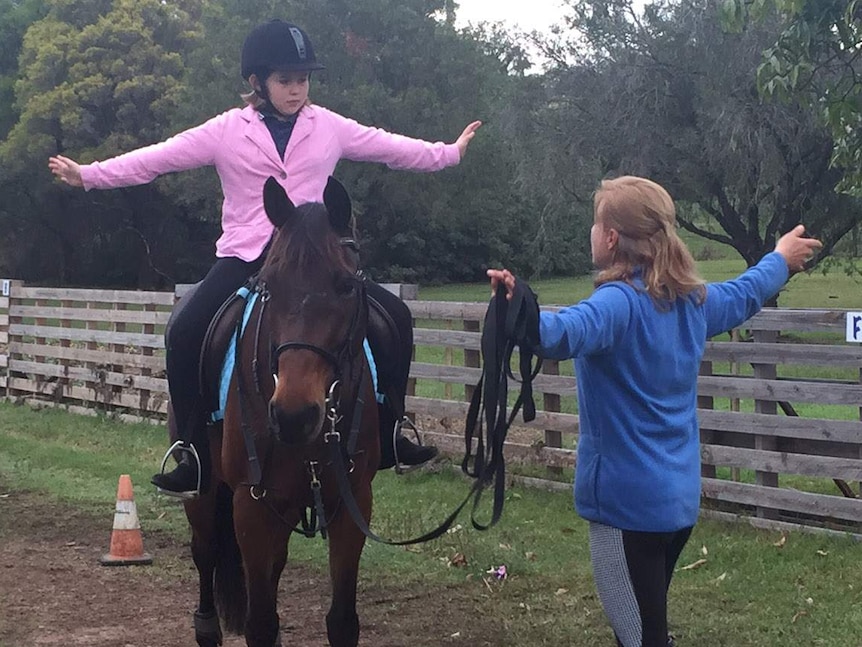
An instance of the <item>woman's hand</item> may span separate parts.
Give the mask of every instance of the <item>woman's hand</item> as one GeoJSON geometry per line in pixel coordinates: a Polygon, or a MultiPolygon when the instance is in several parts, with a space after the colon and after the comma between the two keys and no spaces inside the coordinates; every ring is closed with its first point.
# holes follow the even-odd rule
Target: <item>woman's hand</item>
{"type": "Polygon", "coordinates": [[[459,150],[461,160],[464,157],[470,140],[474,137],[475,133],[482,124],[482,121],[474,121],[466,127],[455,143],[459,150]]]}
{"type": "Polygon", "coordinates": [[[501,282],[505,285],[507,292],[507,299],[510,301],[513,295],[516,281],[515,277],[510,271],[506,269],[499,270],[495,269],[489,269],[485,272],[490,279],[491,291],[492,298],[496,293],[497,287],[501,282]]]}
{"type": "Polygon", "coordinates": [[[49,158],[48,165],[52,173],[60,180],[74,187],[83,187],[83,183],[80,170],[80,165],[72,159],[59,155],[49,158]]]}
{"type": "Polygon", "coordinates": [[[822,243],[816,239],[803,237],[805,230],[804,226],[800,224],[792,230],[781,237],[776,244],[775,251],[782,255],[791,271],[800,271],[804,269],[806,262],[812,258],[816,251],[822,247],[822,243]]]}

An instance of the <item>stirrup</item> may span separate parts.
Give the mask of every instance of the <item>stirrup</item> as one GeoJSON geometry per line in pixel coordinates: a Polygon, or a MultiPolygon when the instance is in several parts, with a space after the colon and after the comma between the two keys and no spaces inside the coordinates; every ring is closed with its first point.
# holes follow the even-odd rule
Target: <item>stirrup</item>
{"type": "Polygon", "coordinates": [[[182,440],[177,440],[166,452],[161,463],[160,474],[164,474],[167,463],[169,459],[175,451],[183,452],[191,456],[197,470],[197,482],[195,490],[178,492],[164,489],[158,486],[156,488],[158,493],[167,496],[184,500],[190,500],[199,496],[201,488],[202,471],[200,457],[194,445],[190,442],[187,447],[182,440]]]}
{"type": "Polygon", "coordinates": [[[396,421],[394,425],[392,439],[392,444],[395,463],[394,470],[397,475],[405,474],[425,466],[428,463],[423,463],[415,465],[403,465],[399,459],[397,445],[397,438],[404,428],[412,429],[417,445],[424,447],[419,430],[412,419],[405,415],[401,419],[396,421]]]}

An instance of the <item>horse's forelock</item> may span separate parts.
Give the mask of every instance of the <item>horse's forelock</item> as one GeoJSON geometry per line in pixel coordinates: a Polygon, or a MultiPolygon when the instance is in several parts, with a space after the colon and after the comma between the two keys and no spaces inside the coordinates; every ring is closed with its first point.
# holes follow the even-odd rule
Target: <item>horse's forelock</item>
{"type": "Polygon", "coordinates": [[[296,273],[322,267],[339,268],[351,273],[355,268],[350,267],[341,242],[341,237],[331,226],[327,210],[323,204],[317,203],[303,204],[298,208],[296,216],[277,231],[268,252],[264,268],[270,267],[275,272],[283,271],[292,272],[297,279],[296,273]]]}

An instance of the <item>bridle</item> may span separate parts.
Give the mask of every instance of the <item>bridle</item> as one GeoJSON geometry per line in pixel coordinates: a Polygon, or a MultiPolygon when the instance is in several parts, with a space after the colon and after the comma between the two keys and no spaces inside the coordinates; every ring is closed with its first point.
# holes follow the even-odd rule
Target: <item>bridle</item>
{"type": "MultiPolygon", "coordinates": [[[[277,380],[279,358],[285,352],[291,350],[304,350],[312,352],[323,358],[332,368],[334,377],[327,391],[330,395],[334,390],[334,385],[340,382],[342,375],[342,366],[348,365],[348,375],[352,376],[354,368],[354,361],[358,355],[358,351],[353,351],[357,346],[357,333],[366,328],[368,307],[367,296],[367,280],[362,270],[358,268],[351,280],[355,283],[355,293],[357,297],[357,303],[353,313],[346,337],[334,352],[313,344],[302,341],[288,341],[270,345],[272,349],[270,353],[270,367],[273,377],[277,380]]],[[[354,238],[344,237],[339,240],[339,244],[344,247],[348,247],[358,255],[358,245],[354,238]]]]}
{"type": "MultiPolygon", "coordinates": [[[[344,435],[348,438],[346,448],[341,445],[341,433],[337,427],[343,420],[341,413],[340,385],[345,377],[353,380],[354,402],[358,402],[364,383],[364,371],[361,378],[356,378],[356,368],[362,365],[357,360],[363,351],[360,336],[364,339],[368,311],[367,292],[367,279],[358,264],[358,244],[353,237],[343,237],[339,239],[339,246],[350,248],[357,256],[357,269],[351,279],[355,295],[355,304],[345,339],[333,350],[301,340],[292,340],[269,344],[269,362],[273,379],[277,382],[279,357],[286,351],[309,351],[324,359],[332,370],[332,378],[326,389],[326,417],[330,427],[324,435],[327,444],[336,441],[340,452],[347,451],[348,459],[357,450],[359,416],[355,405],[350,428],[344,435]]],[[[248,479],[244,484],[250,487],[251,497],[256,500],[264,500],[268,491],[261,485],[264,469],[258,457],[254,435],[248,420],[248,395],[241,371],[240,352],[243,322],[239,321],[237,328],[235,355],[235,366],[242,432],[248,457],[248,479]]],[[[258,363],[267,307],[273,297],[264,280],[258,278],[250,288],[250,292],[257,295],[260,302],[254,326],[254,354],[251,364],[256,396],[263,398],[258,363]]],[[[313,535],[318,530],[323,531],[323,507],[320,495],[319,461],[307,461],[315,503],[310,524],[304,515],[302,534],[313,535]]],[[[271,453],[269,449],[264,461],[268,464],[271,453]]],[[[270,432],[274,431],[270,421],[270,432]]]]}

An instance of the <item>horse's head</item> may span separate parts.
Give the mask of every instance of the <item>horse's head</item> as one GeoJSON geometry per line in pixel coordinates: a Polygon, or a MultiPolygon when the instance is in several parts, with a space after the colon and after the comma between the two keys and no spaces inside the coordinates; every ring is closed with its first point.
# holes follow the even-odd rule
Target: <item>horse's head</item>
{"type": "Polygon", "coordinates": [[[318,439],[328,414],[333,413],[339,397],[349,397],[357,387],[367,323],[367,308],[364,279],[359,266],[358,248],[353,231],[350,199],[344,187],[331,177],[326,185],[323,202],[293,206],[283,188],[270,177],[264,187],[264,207],[276,230],[260,275],[268,296],[265,319],[270,343],[270,361],[276,389],[269,403],[270,427],[282,443],[309,444],[318,439]]]}

